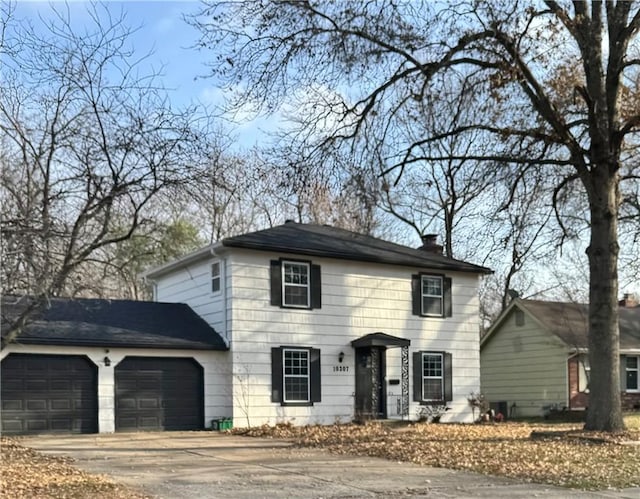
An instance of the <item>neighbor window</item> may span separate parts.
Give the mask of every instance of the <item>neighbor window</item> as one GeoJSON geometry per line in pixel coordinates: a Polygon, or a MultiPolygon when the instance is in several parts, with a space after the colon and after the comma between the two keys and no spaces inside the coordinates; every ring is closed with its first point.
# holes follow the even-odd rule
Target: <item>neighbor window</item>
{"type": "Polygon", "coordinates": [[[640,391],[639,379],[640,361],[639,362],[640,357],[636,356],[627,356],[626,359],[625,372],[626,370],[626,391],[640,391]]]}
{"type": "Polygon", "coordinates": [[[433,404],[444,404],[448,401],[452,401],[452,355],[447,352],[440,352],[420,351],[413,354],[413,364],[414,400],[426,405],[433,404]]]}
{"type": "Polygon", "coordinates": [[[578,364],[579,378],[578,391],[588,393],[589,391],[590,370],[590,366],[589,362],[588,355],[584,354],[580,354],[578,358],[578,364]]]}
{"type": "Polygon", "coordinates": [[[321,400],[320,372],[320,350],[312,348],[288,346],[272,348],[272,402],[278,402],[282,405],[310,405],[321,400]]]}
{"type": "Polygon", "coordinates": [[[219,292],[221,288],[221,266],[219,261],[218,261],[211,264],[211,291],[214,293],[219,292]]]}

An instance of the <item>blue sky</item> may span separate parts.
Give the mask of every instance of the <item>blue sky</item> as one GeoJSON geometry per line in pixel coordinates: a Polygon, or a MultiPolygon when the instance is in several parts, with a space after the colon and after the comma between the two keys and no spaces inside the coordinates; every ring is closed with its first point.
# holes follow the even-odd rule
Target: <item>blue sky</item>
{"type": "MultiPolygon", "coordinates": [[[[162,69],[162,83],[169,89],[172,104],[180,107],[193,103],[220,106],[224,101],[224,93],[213,78],[203,78],[207,73],[206,61],[215,59],[211,52],[200,52],[192,47],[198,38],[198,32],[183,20],[183,15],[199,11],[200,5],[198,1],[137,1],[104,1],[100,4],[117,17],[122,11],[125,16],[125,23],[132,28],[138,28],[129,41],[139,57],[153,50],[153,54],[144,62],[157,70],[162,69]]],[[[51,1],[17,0],[14,16],[18,19],[29,19],[37,29],[42,26],[40,18],[45,20],[54,18],[53,8],[64,13],[68,9],[73,27],[82,30],[92,22],[86,9],[92,7],[89,2],[80,0],[70,1],[51,1]]],[[[232,127],[241,147],[249,147],[264,138],[263,130],[272,130],[278,125],[275,118],[263,117],[259,119],[238,123],[232,127]]]]}

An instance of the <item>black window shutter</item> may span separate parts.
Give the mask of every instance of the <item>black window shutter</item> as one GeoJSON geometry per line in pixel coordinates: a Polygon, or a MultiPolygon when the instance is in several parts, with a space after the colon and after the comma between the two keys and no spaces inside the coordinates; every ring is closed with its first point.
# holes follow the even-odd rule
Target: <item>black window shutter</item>
{"type": "Polygon", "coordinates": [[[422,315],[422,304],[421,281],[421,276],[417,274],[412,275],[412,279],[412,314],[420,316],[422,315]]]}
{"type": "Polygon", "coordinates": [[[443,277],[443,290],[444,308],[444,312],[443,317],[452,317],[452,279],[449,277],[443,277]]]}
{"type": "Polygon", "coordinates": [[[282,349],[279,347],[273,347],[271,350],[271,371],[272,387],[271,402],[283,403],[283,386],[282,363],[282,349]]]}
{"type": "Polygon", "coordinates": [[[314,309],[321,308],[321,270],[320,265],[311,265],[311,279],[310,284],[311,308],[314,309]]]}
{"type": "Polygon", "coordinates": [[[447,352],[443,353],[443,360],[444,364],[443,368],[444,382],[444,397],[445,401],[453,401],[452,390],[452,354],[447,352]]]}
{"type": "Polygon", "coordinates": [[[413,352],[413,401],[422,401],[422,352],[413,352]]]}
{"type": "Polygon", "coordinates": [[[628,388],[627,383],[626,359],[626,355],[621,355],[620,358],[620,364],[619,362],[620,370],[620,387],[621,391],[626,392],[628,388]]]}
{"type": "Polygon", "coordinates": [[[282,306],[282,279],[281,262],[277,260],[271,260],[270,265],[270,282],[271,290],[270,288],[271,305],[276,306],[282,306]]]}
{"type": "Polygon", "coordinates": [[[310,402],[321,402],[321,374],[320,353],[320,349],[310,349],[309,353],[310,359],[310,402]]]}

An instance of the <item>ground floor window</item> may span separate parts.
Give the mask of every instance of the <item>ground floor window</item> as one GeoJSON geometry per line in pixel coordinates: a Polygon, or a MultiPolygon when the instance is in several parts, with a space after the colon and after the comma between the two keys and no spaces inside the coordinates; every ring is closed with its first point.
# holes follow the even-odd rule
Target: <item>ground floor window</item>
{"type": "Polygon", "coordinates": [[[320,350],[306,347],[283,346],[272,348],[272,401],[285,405],[312,405],[321,400],[320,350]]]}
{"type": "Polygon", "coordinates": [[[626,356],[625,361],[625,371],[626,387],[626,391],[640,391],[639,379],[640,361],[640,357],[636,356],[626,356]]]}
{"type": "Polygon", "coordinates": [[[444,404],[448,401],[452,401],[452,357],[450,353],[446,352],[438,352],[420,351],[413,354],[413,364],[414,400],[424,404],[444,404]]]}

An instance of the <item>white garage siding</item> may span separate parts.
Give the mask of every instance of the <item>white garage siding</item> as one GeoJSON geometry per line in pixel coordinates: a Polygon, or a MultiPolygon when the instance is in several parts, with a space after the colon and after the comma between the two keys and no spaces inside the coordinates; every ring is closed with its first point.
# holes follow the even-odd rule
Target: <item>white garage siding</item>
{"type": "Polygon", "coordinates": [[[140,349],[80,347],[38,346],[28,345],[10,344],[0,354],[0,360],[12,353],[48,354],[59,355],[86,355],[98,368],[98,425],[100,433],[110,433],[115,431],[115,384],[114,371],[119,362],[127,356],[145,357],[172,357],[193,358],[203,367],[204,375],[204,419],[202,423],[204,428],[209,427],[212,419],[223,417],[228,417],[232,416],[231,395],[231,370],[229,360],[230,352],[211,351],[177,350],[155,349],[140,349]],[[109,366],[105,366],[105,356],[111,361],[109,366]]]}

